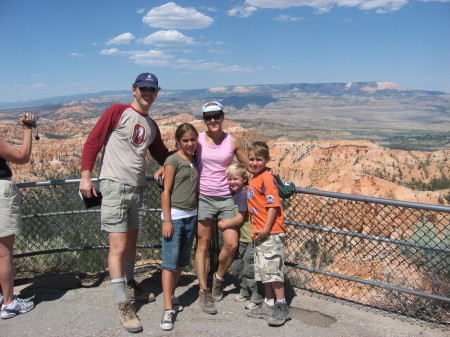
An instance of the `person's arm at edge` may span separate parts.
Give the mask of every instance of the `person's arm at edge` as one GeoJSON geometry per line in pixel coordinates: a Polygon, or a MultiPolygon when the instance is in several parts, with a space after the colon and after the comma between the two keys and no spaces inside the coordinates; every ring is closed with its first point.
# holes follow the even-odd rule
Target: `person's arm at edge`
{"type": "MultiPolygon", "coordinates": [[[[0,156],[4,159],[10,162],[17,164],[24,164],[29,162],[31,154],[32,146],[32,128],[25,125],[22,123],[25,116],[21,118],[20,123],[24,130],[21,147],[19,148],[10,144],[6,141],[0,138],[0,156]]],[[[32,119],[32,117],[29,118],[32,119]]]]}

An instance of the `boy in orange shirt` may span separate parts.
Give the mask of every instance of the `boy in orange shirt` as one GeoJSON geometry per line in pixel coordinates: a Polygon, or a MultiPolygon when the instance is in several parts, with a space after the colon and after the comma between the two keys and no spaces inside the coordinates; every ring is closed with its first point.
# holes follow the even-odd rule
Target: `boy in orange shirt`
{"type": "Polygon", "coordinates": [[[265,291],[265,298],[262,304],[258,307],[249,311],[248,316],[266,319],[270,326],[281,326],[291,318],[289,307],[285,299],[284,284],[284,246],[286,231],[284,224],[284,213],[279,195],[276,181],[267,168],[267,164],[270,158],[268,145],[264,142],[253,142],[247,150],[250,172],[253,176],[250,182],[247,193],[248,207],[252,223],[252,237],[255,243],[255,280],[263,282],[265,291]]]}

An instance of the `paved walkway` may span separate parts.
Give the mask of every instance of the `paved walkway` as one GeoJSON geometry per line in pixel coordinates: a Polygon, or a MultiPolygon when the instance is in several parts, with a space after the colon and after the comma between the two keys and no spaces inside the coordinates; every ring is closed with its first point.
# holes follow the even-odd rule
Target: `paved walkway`
{"type": "MultiPolygon", "coordinates": [[[[138,315],[145,330],[139,336],[222,336],[231,337],[238,336],[247,337],[268,336],[272,337],[289,336],[352,336],[383,337],[392,336],[450,337],[450,332],[434,328],[408,318],[400,318],[377,310],[364,308],[358,305],[344,303],[319,295],[312,295],[304,291],[290,289],[288,293],[293,319],[281,327],[276,328],[268,327],[264,320],[250,318],[246,316],[245,304],[232,300],[237,293],[235,288],[231,285],[225,288],[226,298],[217,304],[218,314],[213,316],[202,313],[196,302],[198,288],[195,277],[191,275],[183,275],[177,294],[186,308],[177,315],[174,329],[169,332],[162,331],[159,326],[163,302],[160,283],[160,273],[150,276],[140,276],[144,288],[151,289],[157,296],[156,302],[138,305],[138,315]]],[[[0,337],[44,336],[67,337],[85,336],[108,337],[134,335],[124,331],[119,325],[117,311],[109,282],[99,279],[84,281],[80,288],[70,289],[80,285],[80,280],[73,276],[67,276],[62,279],[60,277],[36,280],[31,283],[16,287],[16,293],[26,298],[34,298],[36,308],[27,314],[17,316],[11,319],[0,321],[0,337]]]]}

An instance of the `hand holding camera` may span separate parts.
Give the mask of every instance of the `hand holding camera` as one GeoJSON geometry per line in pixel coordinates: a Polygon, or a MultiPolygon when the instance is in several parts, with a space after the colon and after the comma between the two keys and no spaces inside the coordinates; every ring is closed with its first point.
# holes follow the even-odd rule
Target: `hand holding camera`
{"type": "Polygon", "coordinates": [[[21,118],[19,122],[20,122],[21,125],[26,127],[29,128],[33,128],[37,127],[37,122],[38,118],[36,115],[29,113],[25,113],[21,118]]]}

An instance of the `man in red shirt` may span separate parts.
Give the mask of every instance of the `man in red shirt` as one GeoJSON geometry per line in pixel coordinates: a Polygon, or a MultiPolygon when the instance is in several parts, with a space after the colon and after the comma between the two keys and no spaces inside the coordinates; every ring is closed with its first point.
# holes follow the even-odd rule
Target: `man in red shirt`
{"type": "Polygon", "coordinates": [[[134,279],[134,266],[136,255],[136,244],[139,227],[144,222],[147,211],[146,203],[146,175],[147,163],[145,158],[148,150],[161,166],[169,153],[162,140],[159,128],[149,115],[150,108],[157,97],[160,89],[157,77],[150,73],[143,73],[137,77],[132,87],[134,98],[132,104],[115,104],[109,107],[100,118],[88,137],[84,146],[82,156],[82,173],[79,189],[83,196],[87,197],[98,196],[91,179],[91,175],[98,153],[103,149],[102,163],[99,176],[100,184],[100,191],[103,196],[101,211],[101,228],[108,233],[110,246],[108,258],[108,268],[117,304],[118,303],[120,320],[124,329],[129,332],[137,332],[142,331],[142,327],[137,317],[131,300],[138,300],[155,301],[154,295],[145,293],[134,279]]]}

